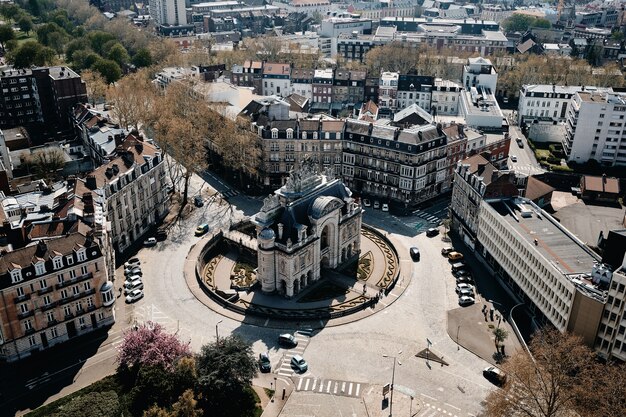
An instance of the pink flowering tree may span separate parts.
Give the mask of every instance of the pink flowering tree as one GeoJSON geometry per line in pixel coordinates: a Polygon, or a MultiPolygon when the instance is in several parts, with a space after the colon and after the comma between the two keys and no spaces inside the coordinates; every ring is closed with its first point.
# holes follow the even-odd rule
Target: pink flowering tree
{"type": "Polygon", "coordinates": [[[191,351],[189,346],[189,342],[185,343],[181,342],[176,334],[168,334],[161,324],[150,322],[147,323],[137,326],[133,329],[125,332],[123,341],[119,349],[117,360],[120,367],[129,369],[134,368],[137,364],[141,367],[146,366],[161,366],[167,370],[172,371],[177,360],[183,357],[191,356],[191,351]]]}

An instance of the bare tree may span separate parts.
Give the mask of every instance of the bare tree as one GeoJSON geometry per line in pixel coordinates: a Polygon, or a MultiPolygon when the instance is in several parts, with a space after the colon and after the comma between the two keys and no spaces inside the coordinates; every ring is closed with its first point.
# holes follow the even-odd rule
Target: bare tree
{"type": "Polygon", "coordinates": [[[106,98],[108,87],[104,78],[100,74],[99,72],[90,70],[84,70],[81,74],[82,81],[85,81],[88,95],[94,105],[100,102],[106,98]]]}
{"type": "Polygon", "coordinates": [[[65,156],[63,151],[58,148],[45,149],[37,150],[28,156],[26,162],[28,165],[30,170],[37,178],[42,179],[48,184],[54,181],[58,175],[60,170],[62,170],[65,164],[65,156]]]}
{"type": "Polygon", "coordinates": [[[155,88],[149,79],[147,70],[142,70],[124,77],[108,90],[107,95],[107,101],[113,104],[113,108],[112,113],[122,127],[138,129],[142,123],[146,123],[146,118],[150,116],[155,97],[155,88]]]}
{"type": "Polygon", "coordinates": [[[592,351],[584,345],[579,337],[569,334],[562,334],[552,329],[539,332],[533,338],[530,344],[531,357],[524,351],[516,353],[502,366],[508,377],[507,382],[503,389],[491,392],[486,399],[485,411],[487,416],[494,417],[526,416],[531,417],[548,417],[571,416],[585,388],[592,379],[594,364],[592,351]]]}

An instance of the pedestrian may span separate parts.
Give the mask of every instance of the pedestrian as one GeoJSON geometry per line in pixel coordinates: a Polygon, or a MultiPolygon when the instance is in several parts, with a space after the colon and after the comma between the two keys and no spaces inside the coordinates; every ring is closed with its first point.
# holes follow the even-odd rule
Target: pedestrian
{"type": "Polygon", "coordinates": [[[365,296],[367,289],[366,284],[363,284],[363,293],[365,296]]]}

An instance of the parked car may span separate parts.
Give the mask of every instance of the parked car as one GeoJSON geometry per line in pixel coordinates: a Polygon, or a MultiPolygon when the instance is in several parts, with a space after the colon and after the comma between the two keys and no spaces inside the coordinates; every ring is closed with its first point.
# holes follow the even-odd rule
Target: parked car
{"type": "Polygon", "coordinates": [[[158,229],[156,235],[157,242],[158,241],[163,241],[167,239],[167,230],[165,229],[158,229]]]}
{"type": "Polygon", "coordinates": [[[200,236],[208,232],[209,229],[208,224],[202,224],[198,226],[195,232],[195,236],[200,236]]]}
{"type": "Polygon", "coordinates": [[[461,297],[474,297],[474,291],[470,289],[460,289],[462,290],[458,291],[458,296],[461,297]]]}
{"type": "Polygon", "coordinates": [[[383,203],[382,206],[382,210],[383,212],[387,212],[389,211],[389,207],[387,203],[383,203]]]}
{"type": "Polygon", "coordinates": [[[520,148],[524,148],[524,144],[521,138],[517,137],[519,138],[516,138],[516,142],[520,148]]]}
{"type": "Polygon", "coordinates": [[[197,207],[202,207],[204,204],[204,202],[201,196],[194,196],[194,205],[197,207]]]}
{"type": "Polygon", "coordinates": [[[426,232],[426,236],[429,237],[433,237],[438,235],[439,233],[439,229],[435,228],[429,228],[426,232]]]}
{"type": "Polygon", "coordinates": [[[418,262],[420,259],[420,252],[418,248],[416,247],[411,247],[410,250],[410,255],[413,260],[413,261],[418,262]]]}
{"type": "Polygon", "coordinates": [[[292,347],[296,347],[298,344],[298,342],[293,334],[285,333],[287,334],[280,334],[278,340],[279,344],[283,346],[292,347]]]}
{"type": "Polygon", "coordinates": [[[457,284],[464,283],[473,284],[474,281],[473,280],[471,276],[461,276],[456,278],[456,282],[457,284]]]}
{"type": "Polygon", "coordinates": [[[452,272],[455,273],[460,270],[465,269],[467,268],[466,264],[462,261],[458,262],[456,262],[451,265],[452,272]]]}
{"type": "Polygon", "coordinates": [[[453,271],[453,275],[456,277],[470,276],[471,278],[471,273],[466,269],[464,269],[468,267],[464,265],[463,269],[453,271]]]}
{"type": "Polygon", "coordinates": [[[143,282],[140,280],[134,280],[124,285],[124,294],[128,294],[135,290],[143,290],[144,286],[143,282]]]}
{"type": "Polygon", "coordinates": [[[380,204],[379,201],[374,201],[373,207],[374,209],[378,209],[380,208],[380,204]]]}
{"type": "Polygon", "coordinates": [[[453,252],[454,250],[454,248],[452,247],[444,247],[443,249],[442,247],[441,254],[446,257],[447,257],[449,253],[453,252]]]}
{"type": "Polygon", "coordinates": [[[142,290],[138,289],[136,289],[128,293],[128,294],[125,299],[127,303],[131,303],[136,301],[142,298],[144,294],[142,290]]]}
{"type": "Polygon", "coordinates": [[[473,291],[474,287],[473,285],[465,283],[460,283],[456,285],[456,292],[459,293],[463,290],[468,289],[473,291]]]}
{"type": "Polygon", "coordinates": [[[458,302],[460,306],[465,306],[474,304],[475,300],[473,297],[467,296],[460,296],[458,302]]]}
{"type": "Polygon", "coordinates": [[[157,244],[157,240],[155,237],[151,237],[149,238],[143,242],[144,246],[149,247],[154,246],[157,244]]]}
{"type": "Polygon", "coordinates": [[[483,376],[490,381],[496,385],[502,386],[506,383],[507,377],[506,373],[500,369],[491,365],[483,370],[483,376]]]}
{"type": "Polygon", "coordinates": [[[140,267],[138,266],[136,267],[132,267],[124,270],[124,272],[125,276],[129,276],[136,275],[142,276],[142,271],[140,267]]]}
{"type": "Polygon", "coordinates": [[[517,162],[518,160],[516,156],[514,155],[510,155],[510,158],[512,162],[517,162]]]}
{"type": "Polygon", "coordinates": [[[293,368],[294,367],[299,371],[297,372],[303,373],[307,371],[308,369],[308,365],[307,363],[302,356],[298,355],[294,355],[291,360],[291,364],[293,368]]]}
{"type": "Polygon", "coordinates": [[[369,199],[363,199],[363,206],[368,207],[372,206],[371,205],[371,203],[369,199]]]}
{"type": "Polygon", "coordinates": [[[259,362],[258,360],[260,371],[264,373],[272,371],[271,370],[271,364],[269,356],[269,352],[264,352],[266,353],[260,353],[259,356],[259,362]]]}
{"type": "Polygon", "coordinates": [[[448,257],[450,261],[455,261],[462,260],[464,255],[458,252],[454,251],[448,254],[448,257]]]}
{"type": "Polygon", "coordinates": [[[141,263],[139,259],[135,257],[136,258],[130,258],[126,263],[125,261],[124,267],[127,268],[139,266],[141,263]]]}
{"type": "Polygon", "coordinates": [[[133,281],[141,281],[141,277],[137,275],[134,275],[129,277],[124,281],[124,285],[125,287],[130,286],[133,281]]]}

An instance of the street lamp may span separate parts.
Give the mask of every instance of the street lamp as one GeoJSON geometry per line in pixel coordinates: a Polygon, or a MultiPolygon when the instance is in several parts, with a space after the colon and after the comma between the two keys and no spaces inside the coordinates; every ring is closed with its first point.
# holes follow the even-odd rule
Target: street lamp
{"type": "Polygon", "coordinates": [[[393,397],[395,378],[395,368],[396,362],[397,360],[395,356],[389,356],[383,353],[383,357],[389,357],[393,358],[394,362],[393,361],[392,380],[390,390],[390,412],[389,417],[392,417],[393,401],[393,397]]]}
{"type": "Polygon", "coordinates": [[[457,345],[457,350],[460,350],[459,333],[461,325],[459,324],[457,328],[457,335],[456,339],[457,345]]]}
{"type": "Polygon", "coordinates": [[[219,320],[216,324],[215,328],[216,330],[216,344],[219,344],[219,335],[218,328],[219,324],[223,322],[223,320],[219,320]]]}

